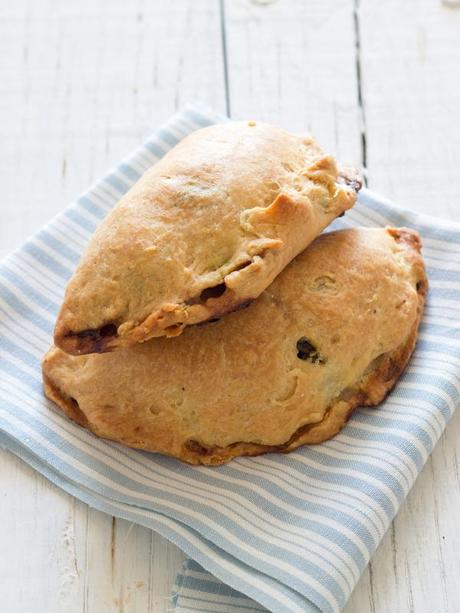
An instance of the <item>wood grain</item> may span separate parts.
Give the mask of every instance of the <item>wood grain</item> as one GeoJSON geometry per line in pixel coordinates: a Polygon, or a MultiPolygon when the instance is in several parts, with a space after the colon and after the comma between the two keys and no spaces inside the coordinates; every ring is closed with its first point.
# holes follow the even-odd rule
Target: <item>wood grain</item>
{"type": "MultiPolygon", "coordinates": [[[[124,2],[120,0],[40,0],[3,0],[0,9],[0,116],[3,199],[1,203],[0,256],[14,248],[136,144],[155,125],[188,101],[200,100],[222,112],[228,107],[235,118],[257,117],[299,131],[311,130],[323,145],[342,160],[359,166],[366,163],[369,186],[414,209],[459,219],[456,202],[460,194],[460,91],[455,76],[460,64],[460,11],[435,0],[388,1],[377,3],[367,0],[280,0],[270,3],[245,0],[165,0],[124,2]]],[[[96,512],[57,489],[9,453],[0,452],[0,543],[1,547],[2,613],[33,611],[38,613],[167,612],[170,588],[184,555],[150,530],[96,512]]],[[[456,613],[460,608],[457,578],[460,565],[460,482],[457,446],[460,435],[460,417],[457,413],[398,515],[350,600],[345,613],[456,613]]]]}
{"type": "Polygon", "coordinates": [[[65,609],[71,612],[84,611],[85,585],[84,579],[86,530],[88,510],[85,505],[62,493],[30,468],[7,452],[2,452],[0,466],[1,497],[0,512],[1,527],[0,538],[2,554],[0,558],[0,573],[2,589],[1,610],[10,613],[28,611],[53,612],[65,609]]]}
{"type": "Polygon", "coordinates": [[[325,0],[321,2],[298,0],[292,0],[288,3],[280,1],[267,5],[241,0],[226,2],[226,20],[228,76],[232,116],[236,118],[255,118],[279,124],[294,131],[314,133],[323,148],[333,152],[342,160],[361,167],[362,160],[356,66],[356,57],[352,0],[325,0]]]}
{"type": "Polygon", "coordinates": [[[150,130],[191,100],[201,101],[219,110],[225,110],[219,4],[203,0],[171,2],[167,0],[125,2],[121,0],[88,0],[55,2],[51,0],[4,0],[1,4],[0,35],[0,54],[2,65],[0,88],[2,183],[2,211],[8,211],[0,225],[0,257],[9,252],[140,142],[150,130]]]}
{"type": "Polygon", "coordinates": [[[460,89],[457,76],[460,65],[460,11],[434,0],[416,0],[375,2],[371,0],[357,0],[361,45],[362,86],[367,148],[368,176],[370,185],[376,190],[408,207],[431,214],[449,216],[459,219],[460,183],[458,169],[460,165],[460,89]]]}

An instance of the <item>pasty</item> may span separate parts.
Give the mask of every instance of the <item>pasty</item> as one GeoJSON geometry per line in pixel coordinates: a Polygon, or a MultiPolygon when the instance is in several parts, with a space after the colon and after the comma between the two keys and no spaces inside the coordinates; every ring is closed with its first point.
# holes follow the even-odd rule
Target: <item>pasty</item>
{"type": "Polygon", "coordinates": [[[110,353],[98,355],[71,356],[53,346],[43,361],[45,392],[72,419],[101,436],[141,449],[161,452],[195,464],[220,464],[240,455],[255,455],[275,451],[288,452],[305,443],[318,443],[336,435],[357,405],[373,406],[380,402],[399,378],[414,348],[427,285],[418,235],[409,229],[352,229],[323,234],[298,256],[248,308],[226,315],[221,320],[187,328],[180,337],[155,339],[110,353]]]}
{"type": "Polygon", "coordinates": [[[242,307],[261,294],[285,266],[313,240],[333,220],[354,204],[360,184],[358,179],[338,171],[334,159],[323,153],[311,138],[301,138],[276,127],[256,122],[236,122],[207,127],[188,136],[147,172],[121,200],[99,227],[68,286],[55,329],[55,344],[66,352],[77,355],[110,351],[158,336],[177,336],[187,326],[215,318],[242,307]]]}

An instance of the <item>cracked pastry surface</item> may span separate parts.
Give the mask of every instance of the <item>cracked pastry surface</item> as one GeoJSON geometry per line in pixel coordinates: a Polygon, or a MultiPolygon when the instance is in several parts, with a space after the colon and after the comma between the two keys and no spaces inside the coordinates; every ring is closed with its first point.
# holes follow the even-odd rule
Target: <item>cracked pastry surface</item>
{"type": "Polygon", "coordinates": [[[337,434],[356,405],[377,405],[400,376],[414,348],[427,285],[417,232],[405,229],[346,229],[321,235],[281,273],[271,285],[247,309],[232,313],[215,322],[187,328],[181,336],[171,339],[159,338],[106,354],[71,356],[53,346],[43,361],[45,391],[72,419],[99,435],[135,447],[167,454],[195,464],[220,464],[238,455],[254,455],[274,451],[287,452],[305,443],[318,443],[337,434]]]}
{"type": "Polygon", "coordinates": [[[74,355],[110,351],[158,336],[177,336],[187,326],[205,321],[239,308],[258,296],[290,261],[299,253],[335,218],[354,204],[360,184],[358,179],[339,173],[334,159],[321,151],[313,139],[298,137],[276,127],[257,122],[231,122],[202,129],[185,138],[145,174],[120,201],[98,228],[68,286],[55,329],[55,345],[74,355]]]}

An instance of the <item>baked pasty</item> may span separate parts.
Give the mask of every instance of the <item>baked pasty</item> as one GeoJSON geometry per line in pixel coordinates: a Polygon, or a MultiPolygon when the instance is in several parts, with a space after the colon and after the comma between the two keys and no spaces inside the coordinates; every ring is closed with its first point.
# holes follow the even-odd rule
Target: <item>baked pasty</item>
{"type": "Polygon", "coordinates": [[[219,321],[187,328],[181,336],[173,339],[160,338],[102,355],[71,356],[54,347],[47,353],[43,365],[45,391],[72,419],[100,436],[131,446],[170,455],[195,464],[220,464],[240,455],[255,455],[275,451],[288,452],[305,443],[318,443],[336,435],[357,405],[371,406],[380,402],[398,379],[414,348],[427,285],[418,235],[409,229],[348,229],[321,235],[279,275],[270,287],[247,309],[228,314],[219,321]]]}
{"type": "Polygon", "coordinates": [[[354,204],[359,180],[339,175],[334,159],[324,154],[312,139],[295,136],[279,128],[255,122],[221,124],[200,130],[187,137],[147,172],[121,200],[99,227],[68,287],[55,329],[55,344],[70,354],[104,352],[159,336],[176,336],[188,325],[199,323],[237,309],[257,297],[287,264],[313,240],[332,220],[354,204]]]}

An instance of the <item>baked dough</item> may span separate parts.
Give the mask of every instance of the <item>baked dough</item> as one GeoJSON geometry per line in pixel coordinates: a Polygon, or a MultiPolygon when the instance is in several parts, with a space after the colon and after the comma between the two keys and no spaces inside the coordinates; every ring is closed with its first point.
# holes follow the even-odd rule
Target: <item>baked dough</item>
{"type": "Polygon", "coordinates": [[[55,345],[74,355],[108,351],[159,336],[179,335],[185,326],[211,319],[238,308],[257,297],[290,261],[308,245],[331,221],[353,205],[360,185],[357,179],[338,172],[334,159],[324,154],[311,138],[301,138],[276,127],[256,122],[234,122],[201,129],[187,137],[144,175],[100,225],[68,286],[55,331],[55,345]]]}
{"type": "Polygon", "coordinates": [[[247,309],[226,315],[220,321],[187,328],[181,336],[173,339],[160,338],[107,354],[73,357],[54,347],[46,355],[43,366],[46,393],[75,421],[100,436],[142,449],[161,452],[195,464],[221,464],[236,456],[291,450],[305,443],[319,443],[337,434],[356,405],[377,405],[396,382],[414,349],[427,286],[418,235],[409,229],[353,229],[323,234],[276,278],[272,285],[247,309]]]}

